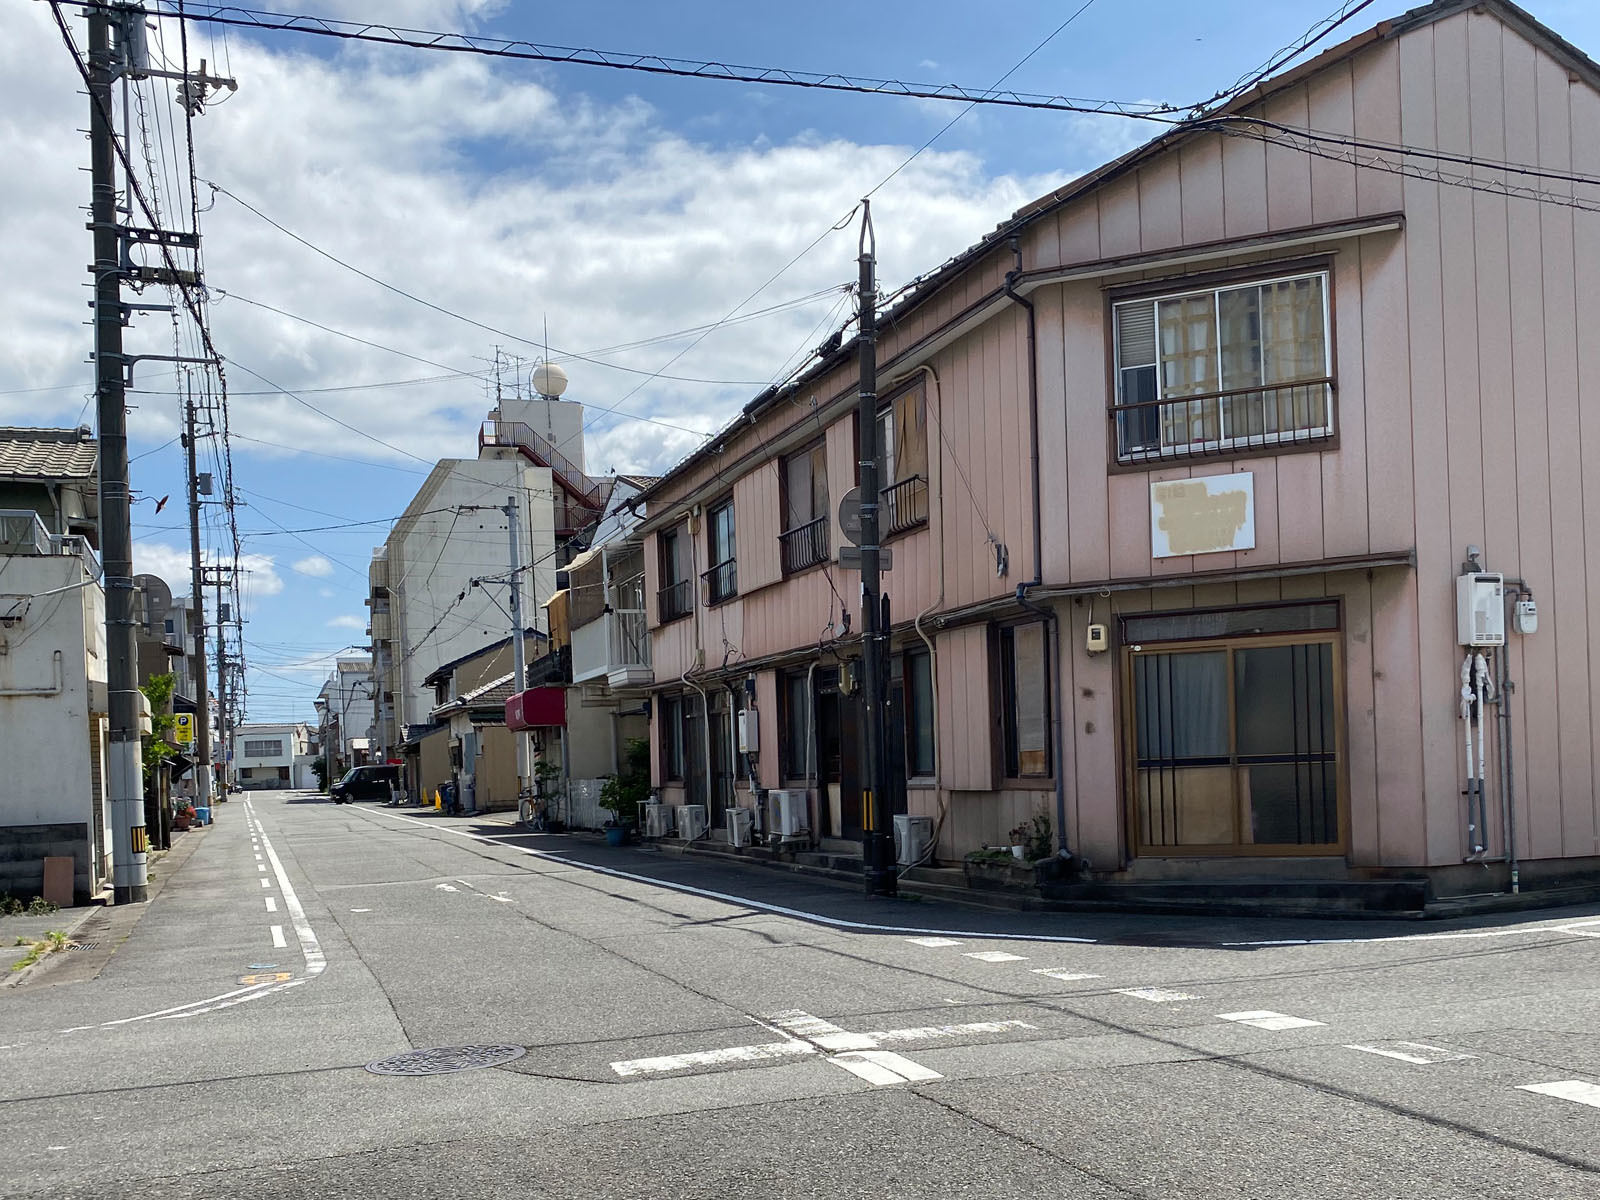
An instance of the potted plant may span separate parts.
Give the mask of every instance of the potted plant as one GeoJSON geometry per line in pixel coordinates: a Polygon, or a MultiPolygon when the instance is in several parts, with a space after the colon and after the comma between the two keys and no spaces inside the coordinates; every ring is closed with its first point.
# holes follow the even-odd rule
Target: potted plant
{"type": "Polygon", "coordinates": [[[629,739],[622,770],[606,780],[601,789],[599,805],[613,814],[605,823],[605,834],[609,845],[619,846],[625,843],[639,820],[639,805],[648,799],[650,788],[650,741],[644,738],[629,739]]]}
{"type": "Polygon", "coordinates": [[[180,798],[177,802],[174,812],[173,823],[173,828],[178,831],[184,831],[188,830],[195,817],[195,808],[186,798],[180,798]]]}
{"type": "Polygon", "coordinates": [[[986,847],[965,855],[963,865],[968,886],[977,889],[1028,889],[1055,878],[1058,865],[1053,855],[1052,822],[1047,814],[1040,813],[1009,831],[1007,844],[1000,847],[986,847]]]}

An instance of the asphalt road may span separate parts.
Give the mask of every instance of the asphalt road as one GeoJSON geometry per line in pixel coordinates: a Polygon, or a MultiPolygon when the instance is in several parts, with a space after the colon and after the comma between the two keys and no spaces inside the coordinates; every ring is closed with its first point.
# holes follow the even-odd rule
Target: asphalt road
{"type": "Polygon", "coordinates": [[[1034,1197],[1576,1197],[1600,1195],[1600,910],[1570,910],[1447,925],[991,914],[931,903],[875,901],[791,875],[519,833],[492,822],[329,804],[306,793],[272,793],[230,803],[119,945],[66,953],[23,987],[0,991],[0,1194],[61,1196],[1034,1197]],[[365,1065],[418,1048],[506,1046],[503,1065],[428,1075],[375,1075],[365,1065]]]}

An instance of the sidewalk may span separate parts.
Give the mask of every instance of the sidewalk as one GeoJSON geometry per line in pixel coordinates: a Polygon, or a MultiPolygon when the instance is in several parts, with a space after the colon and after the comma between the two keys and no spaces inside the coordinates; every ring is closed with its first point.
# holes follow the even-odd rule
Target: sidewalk
{"type": "Polygon", "coordinates": [[[35,984],[43,978],[52,983],[77,982],[97,976],[159,895],[166,882],[195,854],[204,838],[204,827],[176,834],[173,849],[150,855],[148,874],[149,900],[141,904],[79,906],[48,915],[0,918],[0,989],[35,984]],[[27,954],[28,948],[13,945],[18,937],[40,938],[52,930],[66,933],[74,941],[88,945],[86,949],[50,954],[31,967],[14,973],[10,967],[27,954]]]}

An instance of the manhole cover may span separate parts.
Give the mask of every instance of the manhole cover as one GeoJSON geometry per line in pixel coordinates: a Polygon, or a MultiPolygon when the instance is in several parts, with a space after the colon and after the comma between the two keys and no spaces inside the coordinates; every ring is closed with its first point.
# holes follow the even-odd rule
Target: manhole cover
{"type": "Polygon", "coordinates": [[[488,1068],[511,1062],[526,1055],[526,1047],[509,1045],[470,1045],[413,1050],[365,1064],[368,1072],[381,1075],[420,1076],[488,1068]]]}

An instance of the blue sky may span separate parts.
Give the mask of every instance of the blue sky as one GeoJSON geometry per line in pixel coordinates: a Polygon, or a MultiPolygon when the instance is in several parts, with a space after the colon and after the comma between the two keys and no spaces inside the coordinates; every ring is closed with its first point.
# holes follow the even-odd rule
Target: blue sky
{"type": "MultiPolygon", "coordinates": [[[[589,352],[714,322],[834,222],[959,110],[938,102],[818,93],[362,47],[290,34],[200,34],[192,51],[238,76],[240,91],[196,120],[197,171],[321,248],[427,300],[504,332],[492,333],[386,292],[291,240],[223,194],[202,218],[217,345],[230,362],[235,462],[249,570],[250,718],[304,720],[331,655],[363,638],[366,560],[437,456],[473,456],[496,345],[532,360],[547,320],[552,346],[589,352]]],[[[699,59],[985,88],[1011,68],[1078,5],[643,3],[555,5],[477,0],[394,0],[382,9],[396,24],[699,59]]],[[[45,5],[6,0],[7,37],[0,41],[0,161],[33,165],[0,179],[0,230],[11,258],[0,363],[0,423],[73,424],[88,418],[82,271],[89,245],[77,207],[86,201],[82,97],[45,5]]],[[[574,398],[594,407],[586,437],[590,470],[657,471],[668,466],[843,319],[856,244],[853,231],[831,235],[746,307],[781,310],[712,333],[663,372],[715,382],[647,378],[691,342],[686,337],[567,363],[574,398]]],[[[892,284],[938,264],[1026,201],[1147,137],[1137,121],[986,109],[965,116],[874,199],[884,276],[892,284]]],[[[1191,103],[1235,82],[1334,8],[1334,0],[1261,3],[1098,0],[1006,83],[1020,91],[1191,103]]],[[[131,417],[139,565],[184,584],[183,472],[173,374],[146,364],[131,417]]],[[[1600,6],[1589,0],[1530,0],[1526,7],[1579,47],[1600,53],[1600,6]]],[[[129,345],[170,354],[171,331],[158,313],[140,319],[129,345]]],[[[270,7],[345,17],[372,5],[320,0],[270,7]]],[[[1374,3],[1334,40],[1405,10],[1406,3],[1374,3]]],[[[164,101],[153,89],[146,106],[158,176],[164,101]]]]}

